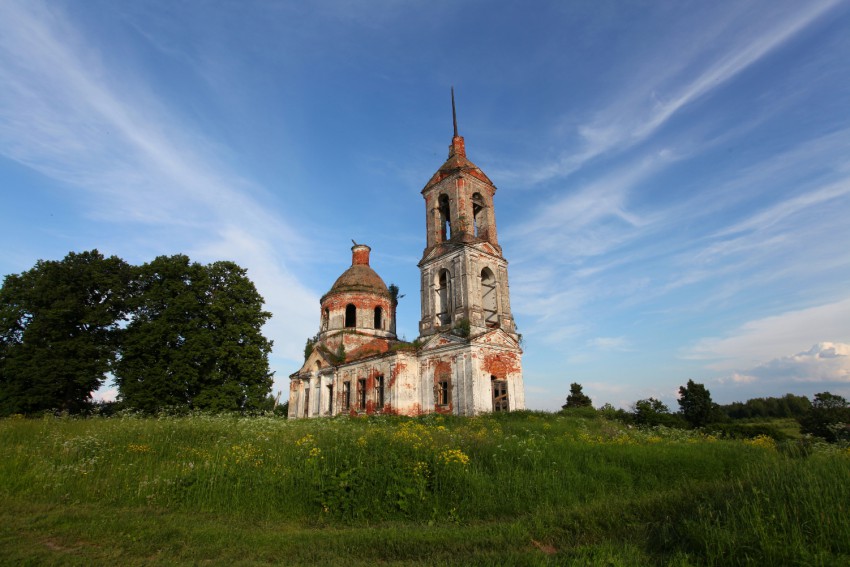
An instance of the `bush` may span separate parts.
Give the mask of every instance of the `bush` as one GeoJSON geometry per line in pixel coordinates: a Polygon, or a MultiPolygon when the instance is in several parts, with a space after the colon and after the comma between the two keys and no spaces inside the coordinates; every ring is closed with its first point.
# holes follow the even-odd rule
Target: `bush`
{"type": "Polygon", "coordinates": [[[850,440],[850,405],[842,396],[834,395],[828,392],[823,392],[816,394],[809,411],[799,419],[802,432],[820,437],[830,442],[835,442],[841,440],[850,440]]]}
{"type": "Polygon", "coordinates": [[[732,439],[752,439],[761,436],[767,436],[777,441],[782,441],[789,440],[790,436],[777,428],[764,424],[721,423],[716,423],[706,427],[706,431],[721,436],[732,439]]]}

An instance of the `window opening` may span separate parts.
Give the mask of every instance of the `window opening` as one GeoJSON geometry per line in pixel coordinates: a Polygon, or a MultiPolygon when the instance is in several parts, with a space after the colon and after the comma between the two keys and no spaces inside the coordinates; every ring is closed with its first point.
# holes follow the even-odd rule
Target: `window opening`
{"type": "Polygon", "coordinates": [[[304,393],[305,394],[304,399],[304,417],[308,417],[309,415],[310,390],[309,388],[305,388],[304,393]]]}
{"type": "Polygon", "coordinates": [[[439,274],[437,280],[436,299],[436,312],[440,325],[451,324],[451,277],[448,270],[442,269],[439,274]]]}
{"type": "Polygon", "coordinates": [[[322,330],[326,330],[328,329],[329,321],[329,310],[330,309],[326,308],[323,310],[322,317],[322,330]]]}
{"type": "Polygon", "coordinates": [[[442,242],[451,238],[451,217],[449,200],[447,195],[443,194],[438,199],[438,207],[440,219],[441,235],[442,242]]]}
{"type": "Polygon", "coordinates": [[[356,308],[354,304],[349,304],[346,306],[345,317],[345,328],[351,328],[356,326],[356,308]]]}
{"type": "Polygon", "coordinates": [[[382,318],[383,312],[381,306],[376,306],[374,309],[374,329],[382,329],[382,318]]]}
{"type": "Polygon", "coordinates": [[[343,409],[347,411],[350,409],[351,401],[351,390],[350,383],[351,382],[347,381],[343,383],[343,409]]]}
{"type": "Polygon", "coordinates": [[[489,327],[498,327],[497,304],[497,289],[495,277],[493,273],[490,269],[485,267],[481,272],[481,304],[484,312],[485,324],[489,327]]]}
{"type": "Polygon", "coordinates": [[[507,381],[497,379],[496,376],[491,376],[493,404],[493,412],[508,411],[509,407],[508,398],[507,381]]]}
{"type": "Polygon", "coordinates": [[[383,408],[385,402],[384,379],[384,375],[379,375],[376,379],[376,404],[377,408],[383,408]]]}
{"type": "Polygon", "coordinates": [[[358,379],[358,410],[366,410],[366,379],[358,379]]]}
{"type": "Polygon", "coordinates": [[[438,405],[445,406],[449,405],[451,402],[450,394],[449,381],[445,379],[438,381],[437,394],[437,401],[438,405]]]}
{"type": "Polygon", "coordinates": [[[327,385],[328,393],[328,408],[327,410],[329,415],[333,415],[334,401],[333,399],[334,389],[333,385],[327,385]]]}

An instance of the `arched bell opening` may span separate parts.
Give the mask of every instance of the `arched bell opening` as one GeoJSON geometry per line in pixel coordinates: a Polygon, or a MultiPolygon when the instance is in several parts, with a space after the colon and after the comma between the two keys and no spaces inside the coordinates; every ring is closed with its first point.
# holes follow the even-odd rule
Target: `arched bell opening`
{"type": "Polygon", "coordinates": [[[495,276],[491,270],[486,267],[482,269],[480,276],[481,280],[480,284],[481,290],[481,304],[484,316],[485,324],[488,327],[497,327],[499,322],[498,317],[497,284],[495,276]]]}

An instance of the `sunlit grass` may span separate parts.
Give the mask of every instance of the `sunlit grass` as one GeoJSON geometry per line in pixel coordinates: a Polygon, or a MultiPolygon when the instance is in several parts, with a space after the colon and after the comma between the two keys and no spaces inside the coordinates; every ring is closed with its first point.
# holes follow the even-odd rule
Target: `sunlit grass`
{"type": "MultiPolygon", "coordinates": [[[[21,514],[47,514],[57,525],[26,528],[40,542],[53,533],[76,534],[71,516],[82,513],[100,527],[85,533],[102,543],[129,525],[153,516],[160,525],[145,528],[177,561],[201,561],[216,543],[197,543],[205,549],[173,549],[177,539],[205,540],[201,532],[217,530],[224,517],[250,540],[251,525],[275,526],[305,542],[321,540],[329,532],[350,543],[349,564],[376,558],[386,562],[477,564],[599,561],[617,565],[656,563],[691,564],[839,564],[850,555],[850,453],[838,447],[814,446],[800,452],[762,436],[748,441],[726,440],[697,432],[662,428],[635,430],[604,419],[525,412],[467,418],[434,415],[415,419],[388,417],[288,421],[273,417],[208,416],[148,418],[8,419],[0,421],[0,493],[21,514]],[[401,541],[415,533],[429,543],[416,555],[401,541]],[[116,522],[94,522],[99,513],[116,522]]],[[[24,560],[67,559],[67,544],[18,546],[28,538],[10,533],[0,541],[0,548],[24,560]]],[[[288,564],[330,564],[336,545],[327,546],[319,553],[289,542],[288,564]]],[[[281,558],[260,546],[255,556],[248,550],[241,560],[270,564],[281,558]]],[[[140,553],[138,541],[115,548],[125,562],[140,553]]],[[[91,549],[81,557],[102,560],[91,549]]]]}

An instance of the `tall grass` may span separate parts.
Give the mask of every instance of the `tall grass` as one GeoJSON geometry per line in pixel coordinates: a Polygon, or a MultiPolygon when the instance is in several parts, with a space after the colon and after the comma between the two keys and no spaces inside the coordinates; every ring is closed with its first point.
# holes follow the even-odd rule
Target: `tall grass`
{"type": "Polygon", "coordinates": [[[837,564],[850,557],[850,452],[817,447],[805,458],[792,451],[780,451],[769,438],[752,441],[721,440],[695,432],[658,428],[651,430],[627,429],[612,421],[527,412],[467,418],[449,416],[353,418],[289,421],[268,417],[193,416],[180,418],[8,419],[0,421],[0,493],[19,502],[93,506],[107,515],[120,510],[147,510],[158,513],[197,514],[256,522],[281,522],[310,529],[388,529],[448,538],[447,545],[466,547],[472,555],[416,555],[403,543],[394,548],[389,534],[364,536],[386,561],[418,559],[465,563],[472,557],[489,557],[499,542],[522,542],[523,549],[505,548],[499,558],[536,556],[542,561],[605,561],[614,564],[837,564]]]}

